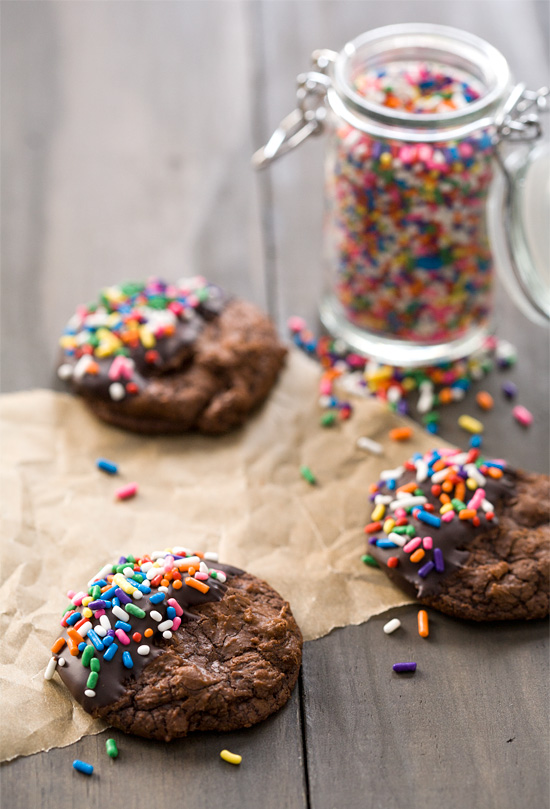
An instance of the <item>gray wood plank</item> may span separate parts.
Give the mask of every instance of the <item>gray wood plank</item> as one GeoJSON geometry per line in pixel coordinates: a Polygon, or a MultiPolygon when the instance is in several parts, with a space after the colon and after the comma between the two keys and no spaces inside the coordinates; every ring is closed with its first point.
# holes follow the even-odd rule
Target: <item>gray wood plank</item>
{"type": "Polygon", "coordinates": [[[236,807],[264,807],[268,809],[303,809],[307,808],[300,728],[300,702],[298,685],[289,702],[279,713],[257,726],[232,733],[196,733],[185,739],[166,744],[128,736],[112,730],[84,738],[73,745],[18,759],[1,767],[2,806],[11,809],[70,809],[81,806],[90,809],[102,809],[106,806],[139,806],[149,802],[159,809],[178,807],[236,807]],[[220,759],[219,754],[223,748],[241,754],[244,759],[238,767],[220,759]],[[73,770],[72,761],[77,758],[92,764],[95,772],[89,777],[73,770]],[[107,738],[115,738],[120,756],[114,761],[106,755],[105,744],[107,738]]]}
{"type": "Polygon", "coordinates": [[[311,806],[317,809],[335,809],[342,806],[366,809],[401,809],[408,807],[516,809],[520,806],[542,807],[548,804],[548,622],[510,623],[480,625],[457,621],[430,610],[430,637],[422,640],[416,632],[417,608],[407,607],[378,616],[360,626],[338,630],[324,638],[306,645],[304,661],[306,736],[311,806]],[[391,670],[394,662],[416,660],[418,667],[414,675],[397,675],[391,670]],[[388,637],[381,629],[390,617],[399,617],[403,627],[388,637]]]}

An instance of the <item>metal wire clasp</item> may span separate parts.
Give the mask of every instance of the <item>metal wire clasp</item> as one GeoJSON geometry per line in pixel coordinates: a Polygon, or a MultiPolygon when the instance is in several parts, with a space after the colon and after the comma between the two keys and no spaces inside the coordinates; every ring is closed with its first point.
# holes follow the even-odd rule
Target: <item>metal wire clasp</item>
{"type": "Polygon", "coordinates": [[[256,151],[252,157],[252,164],[255,169],[264,169],[275,160],[301,144],[311,135],[317,135],[323,133],[327,110],[325,104],[326,93],[331,85],[331,78],[325,73],[338,54],[328,50],[318,50],[313,53],[312,58],[315,70],[300,74],[297,78],[297,108],[284,118],[271,136],[267,144],[256,151]]]}
{"type": "Polygon", "coordinates": [[[518,84],[512,91],[508,99],[496,121],[498,141],[526,142],[535,140],[541,136],[542,129],[538,113],[550,110],[549,101],[550,91],[548,87],[543,87],[535,91],[527,90],[524,84],[518,84]]]}

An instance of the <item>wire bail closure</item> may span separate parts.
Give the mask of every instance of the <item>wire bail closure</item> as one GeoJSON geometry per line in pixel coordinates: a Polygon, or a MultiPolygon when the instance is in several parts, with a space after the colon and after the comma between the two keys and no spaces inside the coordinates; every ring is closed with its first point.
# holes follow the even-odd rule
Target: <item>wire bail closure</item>
{"type": "Polygon", "coordinates": [[[332,83],[326,72],[330,64],[335,60],[337,52],[323,49],[314,51],[312,55],[313,66],[317,69],[297,75],[297,108],[284,118],[269,139],[266,145],[257,150],[252,157],[252,166],[256,169],[266,168],[277,159],[297,147],[312,135],[318,135],[323,132],[327,113],[325,102],[326,94],[332,83]]]}

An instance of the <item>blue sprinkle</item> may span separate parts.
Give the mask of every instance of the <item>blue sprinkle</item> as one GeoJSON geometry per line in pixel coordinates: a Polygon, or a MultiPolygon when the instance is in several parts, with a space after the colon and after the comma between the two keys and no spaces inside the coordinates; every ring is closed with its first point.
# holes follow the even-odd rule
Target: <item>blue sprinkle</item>
{"type": "Polygon", "coordinates": [[[78,650],[82,652],[86,647],[87,646],[86,642],[82,641],[82,642],[78,644],[78,650]]]}
{"type": "Polygon", "coordinates": [[[102,641],[93,629],[90,629],[87,634],[88,638],[96,649],[97,651],[101,651],[105,648],[102,641]]]}
{"type": "Polygon", "coordinates": [[[396,482],[395,478],[390,480],[386,481],[386,486],[389,491],[391,491],[395,490],[396,486],[396,482]]]}
{"type": "Polygon", "coordinates": [[[74,769],[84,774],[89,775],[93,774],[94,767],[90,764],[80,760],[74,760],[72,765],[74,769]]]}
{"type": "Polygon", "coordinates": [[[118,589],[115,585],[108,590],[103,593],[102,594],[102,599],[105,600],[110,600],[115,594],[117,589],[118,589]]]}
{"type": "Polygon", "coordinates": [[[98,586],[103,587],[101,586],[106,586],[108,583],[105,579],[101,579],[93,582],[92,586],[98,586]]]}
{"type": "Polygon", "coordinates": [[[418,520],[426,524],[439,528],[441,525],[441,519],[437,516],[423,510],[418,510],[415,515],[418,520]]]}
{"type": "Polygon", "coordinates": [[[105,472],[110,475],[114,475],[118,473],[118,466],[114,463],[106,459],[102,458],[98,458],[96,462],[97,468],[105,472]]]}
{"type": "Polygon", "coordinates": [[[422,578],[427,577],[430,572],[434,569],[435,565],[433,561],[429,561],[418,569],[418,575],[422,578]]]}
{"type": "Polygon", "coordinates": [[[477,434],[471,437],[469,442],[469,446],[472,448],[477,448],[481,447],[482,443],[482,439],[481,435],[477,434]]]}
{"type": "Polygon", "coordinates": [[[114,642],[114,638],[108,635],[103,638],[103,643],[104,647],[108,647],[114,642]]]}
{"type": "Polygon", "coordinates": [[[120,606],[120,600],[116,597],[115,596],[112,600],[112,605],[115,606],[120,606]]]}
{"type": "Polygon", "coordinates": [[[162,603],[165,599],[165,593],[161,592],[155,594],[149,598],[149,601],[153,604],[157,604],[162,603]]]}
{"type": "Polygon", "coordinates": [[[124,651],[122,657],[124,666],[129,669],[133,668],[134,665],[130,652],[126,651],[124,651]]]}
{"type": "Polygon", "coordinates": [[[172,619],[176,617],[177,613],[174,607],[168,606],[166,612],[166,616],[168,619],[172,619]]]}
{"type": "Polygon", "coordinates": [[[377,547],[386,549],[399,547],[397,545],[397,544],[389,540],[377,540],[376,543],[377,547]]]}
{"type": "Polygon", "coordinates": [[[431,422],[426,426],[426,430],[430,433],[433,434],[437,434],[439,429],[437,423],[433,422],[431,422]]]}
{"type": "Polygon", "coordinates": [[[114,642],[112,642],[112,643],[104,654],[102,659],[109,661],[114,657],[118,649],[118,644],[114,642]]]}
{"type": "Polygon", "coordinates": [[[436,571],[440,573],[444,572],[445,568],[444,559],[443,554],[440,548],[434,548],[433,554],[434,558],[435,566],[436,571]]]}
{"type": "Polygon", "coordinates": [[[144,583],[142,583],[138,585],[137,589],[139,589],[142,593],[147,594],[151,592],[151,587],[144,583]]]}
{"type": "Polygon", "coordinates": [[[66,621],[67,625],[72,626],[79,621],[82,617],[81,613],[79,612],[75,612],[66,621]]]}
{"type": "Polygon", "coordinates": [[[127,632],[131,631],[132,627],[129,623],[119,620],[117,620],[115,624],[115,629],[122,629],[126,632],[127,632]]]}

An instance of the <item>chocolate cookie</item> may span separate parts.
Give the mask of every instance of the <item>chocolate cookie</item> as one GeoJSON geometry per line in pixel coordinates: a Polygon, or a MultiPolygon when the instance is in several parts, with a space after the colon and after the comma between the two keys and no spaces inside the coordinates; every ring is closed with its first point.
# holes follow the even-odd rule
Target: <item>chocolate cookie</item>
{"type": "Polygon", "coordinates": [[[217,563],[213,554],[194,554],[182,548],[139,558],[129,557],[104,567],[89,583],[87,591],[74,594],[61,622],[65,630],[51,648],[54,655],[45,674],[49,680],[56,670],[75,698],[89,713],[128,733],[168,741],[196,730],[230,730],[250,726],[268,717],[287,702],[297,679],[301,662],[302,636],[288,605],[268,584],[238,569],[217,563]]]}
{"type": "Polygon", "coordinates": [[[369,536],[366,562],[374,558],[392,581],[421,603],[456,617],[477,620],[535,619],[549,615],[550,521],[550,482],[548,477],[509,468],[504,461],[483,459],[475,448],[467,452],[442,449],[423,456],[417,455],[397,469],[384,471],[371,496],[375,505],[371,522],[364,530],[369,536]]]}
{"type": "Polygon", "coordinates": [[[171,434],[195,430],[210,434],[221,434],[241,425],[251,411],[266,399],[283,365],[286,350],[279,341],[274,326],[253,304],[228,297],[220,288],[197,276],[170,285],[156,278],[143,283],[128,283],[103,289],[96,303],[79,307],[69,322],[61,339],[62,357],[58,372],[86,402],[96,415],[105,421],[131,431],[152,434],[171,434]]]}

